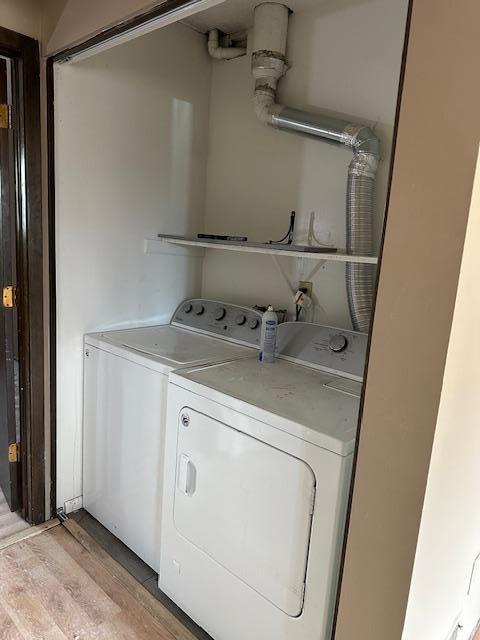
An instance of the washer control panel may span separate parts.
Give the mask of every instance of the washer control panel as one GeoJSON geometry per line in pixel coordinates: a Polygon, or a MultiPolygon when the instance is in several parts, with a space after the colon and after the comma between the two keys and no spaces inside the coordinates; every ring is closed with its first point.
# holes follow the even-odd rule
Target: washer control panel
{"type": "Polygon", "coordinates": [[[277,353],[279,357],[283,356],[307,364],[358,380],[363,378],[366,356],[368,338],[367,334],[325,326],[300,322],[288,322],[279,325],[277,337],[277,353]]]}
{"type": "Polygon", "coordinates": [[[254,346],[260,346],[260,338],[262,314],[251,308],[222,302],[203,299],[191,299],[183,302],[177,309],[172,317],[171,324],[193,330],[198,330],[222,337],[230,338],[254,346]]]}

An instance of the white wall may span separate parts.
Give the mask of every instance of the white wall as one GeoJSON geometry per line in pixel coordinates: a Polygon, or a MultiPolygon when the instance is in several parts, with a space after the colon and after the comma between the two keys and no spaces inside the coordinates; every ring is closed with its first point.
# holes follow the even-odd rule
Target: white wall
{"type": "MultiPolygon", "coordinates": [[[[468,225],[438,417],[407,612],[402,640],[449,640],[449,633],[464,605],[474,561],[480,550],[480,335],[480,302],[478,245],[480,241],[480,163],[477,171],[468,225]]],[[[469,610],[463,618],[470,624],[461,637],[468,640],[472,626],[480,617],[480,603],[476,585],[476,616],[469,610]]]]}
{"type": "MultiPolygon", "coordinates": [[[[228,62],[214,62],[213,66],[205,230],[212,233],[239,234],[261,241],[280,238],[287,230],[290,210],[297,210],[297,241],[306,242],[305,230],[311,211],[318,212],[317,235],[341,247],[345,247],[345,201],[347,168],[352,156],[349,150],[262,127],[253,113],[250,60],[249,56],[228,62]]],[[[378,174],[376,200],[376,233],[378,245],[385,203],[391,141],[395,112],[407,6],[407,0],[369,0],[354,2],[346,1],[320,3],[318,7],[291,16],[290,23],[288,57],[292,66],[281,83],[280,99],[290,106],[312,110],[325,109],[374,123],[382,142],[382,160],[378,174]]],[[[210,251],[205,259],[203,289],[204,296],[240,302],[261,303],[271,302],[292,309],[291,296],[269,257],[210,251]]],[[[325,310],[317,309],[315,320],[350,327],[344,280],[345,266],[330,263],[321,269],[314,281],[314,290],[325,310]]],[[[283,258],[294,282],[302,278],[313,268],[310,261],[283,258]]]]}
{"type": "MultiPolygon", "coordinates": [[[[58,505],[82,493],[82,336],[86,331],[167,321],[177,300],[195,294],[249,304],[270,302],[292,309],[290,294],[269,257],[207,251],[203,267],[200,262],[166,254],[144,255],[143,239],[159,233],[191,234],[203,229],[210,232],[244,234],[259,240],[275,239],[284,234],[291,209],[298,212],[297,241],[305,241],[306,224],[311,210],[320,213],[316,234],[342,247],[345,243],[345,197],[347,168],[353,154],[347,150],[262,127],[253,113],[250,56],[226,63],[212,62],[207,55],[204,37],[181,25],[173,25],[78,63],[59,67],[56,72],[57,271],[58,281],[58,505]]],[[[378,176],[376,202],[376,232],[378,244],[385,201],[390,151],[407,5],[407,0],[345,0],[320,6],[291,17],[288,55],[292,66],[282,83],[280,98],[289,105],[309,109],[322,108],[374,123],[382,142],[383,157],[378,176]]],[[[315,320],[349,327],[343,265],[323,266],[315,280],[314,290],[324,308],[317,308],[315,320]]],[[[313,266],[310,261],[285,259],[293,281],[305,276],[313,266]]]]}
{"type": "Polygon", "coordinates": [[[181,25],[174,25],[80,63],[58,67],[56,71],[56,201],[58,334],[57,455],[58,460],[57,501],[59,506],[82,492],[82,339],[85,332],[103,329],[168,321],[174,307],[182,298],[200,293],[201,262],[168,255],[144,255],[144,239],[160,232],[186,234],[199,227],[203,220],[210,76],[211,65],[205,50],[204,37],[181,25]]]}

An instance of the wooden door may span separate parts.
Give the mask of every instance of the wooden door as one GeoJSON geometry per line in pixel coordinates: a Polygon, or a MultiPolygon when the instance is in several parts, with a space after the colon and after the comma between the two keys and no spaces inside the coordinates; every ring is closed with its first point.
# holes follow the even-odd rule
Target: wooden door
{"type": "Polygon", "coordinates": [[[2,291],[2,300],[0,318],[0,487],[12,511],[18,510],[22,507],[21,500],[21,479],[19,457],[20,423],[20,380],[18,341],[18,319],[15,298],[16,276],[16,218],[17,204],[16,200],[15,149],[14,130],[11,126],[14,110],[10,115],[7,106],[12,104],[14,92],[12,66],[12,60],[6,57],[0,56],[0,103],[1,107],[0,134],[0,284],[2,291]]]}

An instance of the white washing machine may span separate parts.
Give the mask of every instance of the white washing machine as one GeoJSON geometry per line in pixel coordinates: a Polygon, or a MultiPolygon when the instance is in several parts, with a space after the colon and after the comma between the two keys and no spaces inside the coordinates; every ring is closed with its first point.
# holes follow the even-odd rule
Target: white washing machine
{"type": "Polygon", "coordinates": [[[168,376],[173,369],[249,357],[258,350],[261,326],[261,314],[249,308],[207,300],[197,299],[184,302],[176,311],[168,325],[90,334],[85,336],[84,367],[84,508],[155,570],[159,572],[166,400],[168,376]]]}
{"type": "Polygon", "coordinates": [[[171,375],[168,392],[164,507],[159,587],[216,640],[326,640],[330,638],[341,555],[367,341],[366,335],[311,324],[289,323],[279,326],[279,358],[274,364],[262,364],[255,358],[177,372],[171,375]]]}

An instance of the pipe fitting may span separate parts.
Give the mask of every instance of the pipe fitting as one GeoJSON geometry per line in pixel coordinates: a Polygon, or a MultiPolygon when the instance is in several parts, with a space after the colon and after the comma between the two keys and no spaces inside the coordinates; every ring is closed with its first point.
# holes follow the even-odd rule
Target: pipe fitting
{"type": "Polygon", "coordinates": [[[263,124],[273,126],[274,121],[281,111],[283,107],[275,103],[275,92],[268,86],[261,86],[256,89],[254,96],[254,110],[257,117],[263,124]]]}
{"type": "Polygon", "coordinates": [[[379,160],[378,156],[371,154],[372,153],[356,152],[349,166],[349,175],[363,176],[368,178],[375,179],[379,160]]]}
{"type": "Polygon", "coordinates": [[[208,38],[208,51],[211,57],[218,60],[229,60],[246,55],[246,49],[239,47],[224,47],[220,46],[220,34],[218,29],[213,29],[209,31],[208,38]]]}
{"type": "Polygon", "coordinates": [[[286,73],[287,66],[284,60],[278,57],[253,54],[252,62],[252,74],[255,80],[255,95],[260,91],[270,90],[275,102],[277,88],[279,79],[286,73]]]}
{"type": "Polygon", "coordinates": [[[276,92],[279,79],[284,75],[288,67],[286,63],[285,58],[282,54],[260,49],[252,54],[252,74],[255,80],[254,105],[255,112],[259,120],[264,124],[273,126],[275,117],[281,112],[284,106],[276,104],[276,92]]]}
{"type": "Polygon", "coordinates": [[[356,153],[364,153],[374,156],[378,159],[380,155],[380,148],[379,139],[371,128],[363,124],[349,123],[345,128],[344,133],[345,139],[344,144],[352,149],[356,153]]]}

